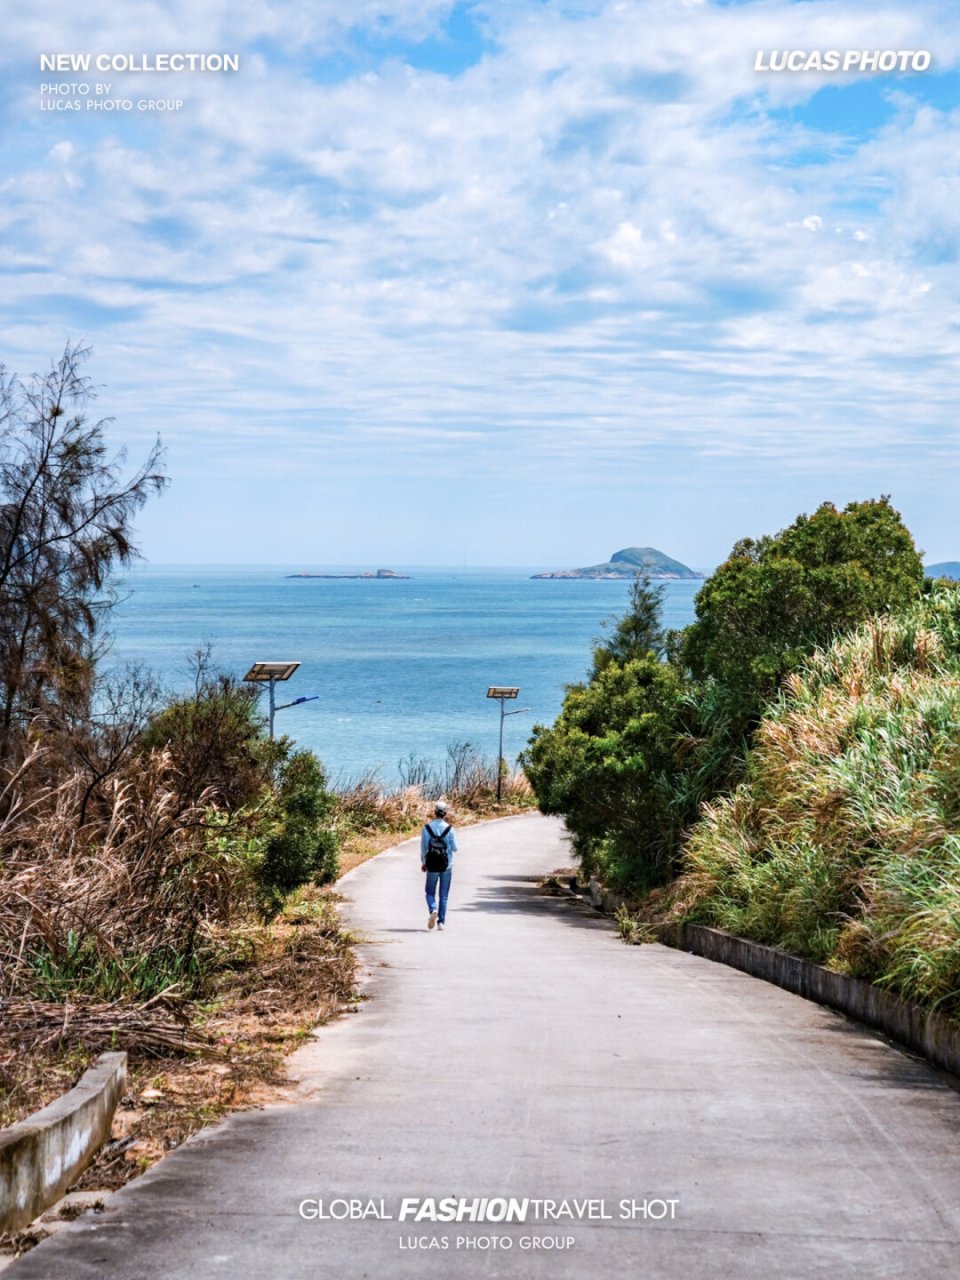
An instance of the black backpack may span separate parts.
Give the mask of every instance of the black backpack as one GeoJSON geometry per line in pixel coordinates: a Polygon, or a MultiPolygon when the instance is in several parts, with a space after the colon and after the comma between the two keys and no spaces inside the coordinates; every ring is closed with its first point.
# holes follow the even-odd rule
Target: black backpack
{"type": "Polygon", "coordinates": [[[438,834],[427,823],[425,828],[428,835],[428,844],[425,859],[425,864],[428,871],[435,872],[445,872],[448,868],[450,859],[446,843],[446,837],[452,829],[450,825],[446,826],[442,832],[438,834]]]}

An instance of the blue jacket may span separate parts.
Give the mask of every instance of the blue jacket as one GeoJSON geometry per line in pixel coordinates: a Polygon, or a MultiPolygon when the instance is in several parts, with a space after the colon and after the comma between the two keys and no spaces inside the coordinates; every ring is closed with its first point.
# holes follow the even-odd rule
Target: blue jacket
{"type": "MultiPolygon", "coordinates": [[[[437,817],[425,825],[421,833],[421,865],[425,863],[426,856],[429,843],[428,828],[438,835],[449,825],[446,819],[437,817]]],[[[445,842],[448,853],[448,869],[452,868],[454,852],[458,849],[453,828],[451,826],[445,837],[445,842]]]]}

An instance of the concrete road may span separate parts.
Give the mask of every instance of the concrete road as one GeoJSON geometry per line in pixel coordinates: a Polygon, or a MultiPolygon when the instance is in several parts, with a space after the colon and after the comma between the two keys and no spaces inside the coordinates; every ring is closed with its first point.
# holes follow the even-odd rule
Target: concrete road
{"type": "Polygon", "coordinates": [[[80,1220],[10,1269],[12,1280],[153,1280],[255,1277],[259,1280],[403,1280],[407,1277],[641,1278],[946,1280],[960,1275],[960,1098],[938,1074],[841,1017],[733,970],[660,946],[626,947],[601,917],[538,890],[538,877],[568,860],[558,825],[532,814],[463,831],[447,932],[426,932],[417,852],[407,843],[346,877],[350,920],[370,938],[362,953],[372,975],[363,1011],[321,1031],[297,1062],[314,1101],[239,1115],[187,1144],[111,1200],[104,1216],[80,1220]],[[464,1198],[512,1198],[558,1202],[549,1218],[545,1205],[528,1205],[525,1223],[399,1221],[402,1200],[464,1198]],[[322,1199],[327,1214],[351,1199],[384,1216],[332,1221],[307,1217],[322,1199]]]}

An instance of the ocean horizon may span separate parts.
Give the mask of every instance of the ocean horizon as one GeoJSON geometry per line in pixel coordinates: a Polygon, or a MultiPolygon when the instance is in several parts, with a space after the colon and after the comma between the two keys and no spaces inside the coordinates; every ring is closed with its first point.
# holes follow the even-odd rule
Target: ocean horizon
{"type": "MultiPolygon", "coordinates": [[[[122,597],[109,624],[114,638],[103,667],[137,663],[152,671],[173,694],[192,688],[190,653],[209,643],[214,666],[242,678],[254,661],[287,660],[302,663],[290,682],[277,686],[277,704],[305,696],[317,699],[276,713],[276,730],[317,753],[333,780],[343,784],[373,771],[389,786],[399,782],[401,761],[413,756],[440,765],[452,743],[468,742],[489,759],[497,755],[499,705],[485,696],[490,685],[520,686],[516,708],[530,708],[505,720],[505,756],[514,761],[535,724],[551,723],[561,708],[565,688],[587,676],[593,643],[626,607],[629,581],[530,578],[541,566],[494,567],[374,565],[138,564],[116,578],[122,597]],[[409,579],[291,578],[287,574],[375,572],[387,567],[409,579]]],[[[699,580],[666,580],[663,622],[674,628],[690,623],[699,580]]]]}

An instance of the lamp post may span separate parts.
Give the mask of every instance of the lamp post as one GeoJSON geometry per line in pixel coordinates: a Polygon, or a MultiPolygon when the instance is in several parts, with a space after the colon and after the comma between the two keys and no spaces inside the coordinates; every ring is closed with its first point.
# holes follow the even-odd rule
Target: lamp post
{"type": "Polygon", "coordinates": [[[517,699],[520,687],[493,686],[488,688],[486,696],[499,702],[500,712],[498,762],[497,793],[497,802],[501,803],[502,795],[503,765],[503,744],[504,720],[507,715],[513,715],[528,711],[529,707],[520,708],[509,712],[505,710],[505,701],[517,699]]]}
{"type": "Polygon", "coordinates": [[[275,686],[278,681],[288,681],[301,664],[297,662],[255,662],[244,678],[244,682],[267,683],[269,687],[269,739],[274,740],[274,720],[276,711],[317,699],[319,695],[303,696],[285,704],[275,705],[275,686]]]}

